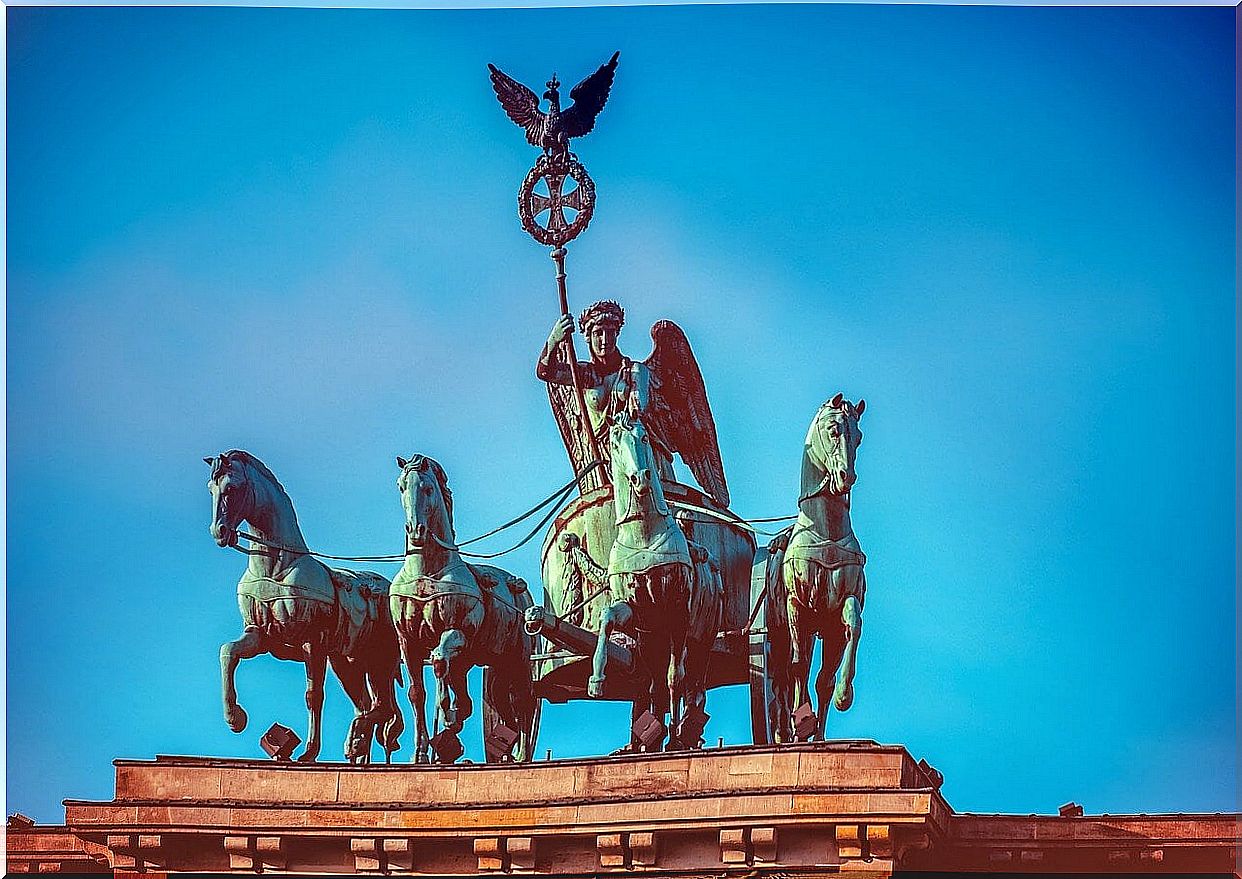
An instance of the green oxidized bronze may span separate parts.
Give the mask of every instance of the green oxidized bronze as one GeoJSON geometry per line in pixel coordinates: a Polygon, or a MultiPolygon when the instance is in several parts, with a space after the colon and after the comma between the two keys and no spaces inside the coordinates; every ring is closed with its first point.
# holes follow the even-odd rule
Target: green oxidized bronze
{"type": "Polygon", "coordinates": [[[356,710],[346,738],[345,756],[352,761],[369,762],[371,735],[375,736],[390,761],[404,724],[396,705],[394,685],[400,674],[396,639],[388,609],[388,581],[376,573],[331,569],[312,557],[304,540],[290,498],[275,476],[258,458],[245,451],[233,450],[203,460],[212,468],[209,482],[213,503],[210,531],[219,546],[238,547],[240,525],[247,521],[255,534],[248,536],[248,565],[236,589],[244,627],[241,638],[223,645],[220,652],[225,720],[235,733],[246,728],[247,714],[238,703],[234,679],[238,662],[265,653],[306,664],[307,681],[308,734],[301,762],[316,761],[321,747],[321,724],[326,666],[330,663],[356,710]]]}

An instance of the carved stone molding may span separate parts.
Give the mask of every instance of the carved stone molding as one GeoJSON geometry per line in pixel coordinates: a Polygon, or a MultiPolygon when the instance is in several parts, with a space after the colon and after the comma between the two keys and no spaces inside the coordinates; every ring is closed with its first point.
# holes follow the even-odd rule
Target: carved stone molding
{"type": "Polygon", "coordinates": [[[637,867],[654,867],[657,863],[657,835],[649,830],[596,835],[596,847],[600,867],[606,869],[631,869],[637,867]]]}
{"type": "Polygon", "coordinates": [[[355,868],[356,872],[376,872],[381,873],[408,872],[413,870],[411,841],[405,838],[355,837],[350,840],[350,849],[354,856],[355,868]]]}
{"type": "Polygon", "coordinates": [[[478,868],[480,872],[532,873],[535,869],[535,839],[528,836],[502,838],[498,837],[488,837],[476,838],[473,843],[473,850],[478,860],[478,868]]]}
{"type": "Polygon", "coordinates": [[[273,870],[284,870],[286,866],[285,839],[280,836],[225,836],[223,842],[224,848],[229,857],[230,870],[255,871],[264,869],[273,870]]]}

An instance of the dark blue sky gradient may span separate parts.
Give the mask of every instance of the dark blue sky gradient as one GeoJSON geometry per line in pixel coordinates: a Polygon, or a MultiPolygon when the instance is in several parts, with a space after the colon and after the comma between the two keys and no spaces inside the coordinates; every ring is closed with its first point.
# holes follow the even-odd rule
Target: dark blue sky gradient
{"type": "MultiPolygon", "coordinates": [[[[803,6],[439,12],[269,9],[8,9],[8,808],[58,821],[61,797],[109,798],[112,758],[172,753],[259,756],[258,735],[276,719],[304,733],[301,668],[266,658],[242,664],[237,682],[253,726],[239,737],[226,730],[219,705],[217,647],[241,630],[233,592],[242,558],[209,540],[205,455],[244,446],[263,458],[292,494],[309,544],[336,553],[394,552],[403,539],[393,457],[423,451],[444,463],[456,494],[459,535],[479,534],[566,481],[568,467],[532,365],[556,310],[551,261],[518,228],[513,193],[535,154],[493,100],[487,61],[536,86],[554,70],[570,83],[621,49],[617,85],[596,129],[577,146],[599,185],[596,221],[568,255],[571,304],[615,296],[627,306],[623,349],[646,357],[648,326],[666,316],[685,326],[706,377],[737,512],[770,516],[794,510],[801,442],[815,406],[837,391],[868,400],[853,508],[870,580],[855,708],[830,720],[832,735],[903,743],[946,774],[945,794],[958,810],[1046,812],[1073,798],[1095,812],[1235,809],[1234,548],[1234,54],[1232,10],[803,6]]],[[[628,708],[580,703],[546,710],[542,745],[563,756],[610,751],[623,741],[628,708]]],[[[709,739],[747,740],[746,693],[713,692],[709,739]]],[[[339,755],[347,700],[330,682],[324,756],[339,755]]],[[[537,582],[537,546],[511,556],[511,570],[537,582]]]]}

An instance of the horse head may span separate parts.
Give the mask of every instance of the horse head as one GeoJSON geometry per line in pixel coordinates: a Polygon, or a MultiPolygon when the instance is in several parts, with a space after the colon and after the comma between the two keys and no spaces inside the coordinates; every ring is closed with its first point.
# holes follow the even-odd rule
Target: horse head
{"type": "Polygon", "coordinates": [[[202,459],[211,467],[208,487],[212,495],[212,517],[210,527],[210,533],[220,547],[236,545],[240,523],[250,515],[254,502],[254,487],[251,480],[251,471],[246,465],[246,454],[233,450],[202,459]]]}
{"type": "Polygon", "coordinates": [[[407,549],[421,549],[430,538],[451,543],[455,539],[452,518],[452,496],[444,469],[438,462],[424,455],[415,455],[409,460],[397,456],[396,463],[401,472],[397,482],[406,516],[407,549]]]}
{"type": "Polygon", "coordinates": [[[807,457],[823,475],[817,488],[805,496],[813,496],[824,492],[837,497],[848,494],[856,480],[856,452],[863,436],[858,424],[866,405],[864,399],[854,404],[838,393],[820,407],[809,429],[805,445],[807,457]]]}
{"type": "Polygon", "coordinates": [[[661,516],[669,516],[670,512],[665,501],[650,438],[640,418],[622,412],[615,417],[609,432],[610,452],[618,524],[641,517],[646,513],[653,512],[661,516]]]}

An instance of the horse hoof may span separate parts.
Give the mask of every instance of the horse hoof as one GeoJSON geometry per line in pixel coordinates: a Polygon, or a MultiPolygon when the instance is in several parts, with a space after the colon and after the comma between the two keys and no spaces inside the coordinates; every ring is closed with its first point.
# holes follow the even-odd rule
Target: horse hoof
{"type": "Polygon", "coordinates": [[[587,693],[590,698],[602,698],[604,690],[605,677],[601,676],[597,677],[594,676],[589,679],[587,687],[587,693]]]}
{"type": "Polygon", "coordinates": [[[239,706],[235,706],[230,709],[226,709],[225,714],[225,718],[228,725],[232,732],[237,733],[244,731],[248,723],[248,716],[244,709],[239,706]]]}
{"type": "Polygon", "coordinates": [[[317,762],[318,750],[313,751],[307,750],[297,758],[297,762],[302,763],[313,763],[317,762]]]}
{"type": "Polygon", "coordinates": [[[852,684],[845,687],[838,687],[835,692],[833,702],[836,709],[843,712],[849,709],[852,704],[854,695],[852,684]]]}

